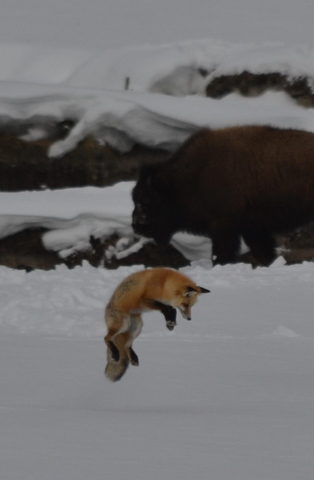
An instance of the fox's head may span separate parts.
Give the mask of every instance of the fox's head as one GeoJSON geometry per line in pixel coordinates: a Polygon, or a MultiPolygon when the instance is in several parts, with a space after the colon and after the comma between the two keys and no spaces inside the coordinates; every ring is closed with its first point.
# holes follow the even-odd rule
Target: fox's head
{"type": "Polygon", "coordinates": [[[191,310],[192,306],[196,303],[199,294],[208,293],[211,291],[207,289],[199,286],[188,286],[184,287],[177,292],[176,299],[176,305],[172,305],[179,309],[183,317],[188,320],[191,320],[191,310]]]}

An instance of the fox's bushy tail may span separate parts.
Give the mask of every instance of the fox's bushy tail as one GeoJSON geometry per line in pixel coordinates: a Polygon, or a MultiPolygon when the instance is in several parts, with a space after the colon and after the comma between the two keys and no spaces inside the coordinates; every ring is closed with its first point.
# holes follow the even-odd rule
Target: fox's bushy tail
{"type": "Polygon", "coordinates": [[[119,362],[113,360],[110,349],[107,347],[107,364],[105,370],[105,374],[107,378],[114,382],[120,380],[125,373],[128,367],[130,362],[125,350],[125,343],[119,335],[114,338],[114,345],[118,348],[120,355],[119,362]]]}
{"type": "Polygon", "coordinates": [[[129,365],[129,361],[125,360],[117,362],[113,361],[112,357],[108,362],[105,369],[105,374],[107,378],[114,382],[120,380],[125,373],[129,365]]]}

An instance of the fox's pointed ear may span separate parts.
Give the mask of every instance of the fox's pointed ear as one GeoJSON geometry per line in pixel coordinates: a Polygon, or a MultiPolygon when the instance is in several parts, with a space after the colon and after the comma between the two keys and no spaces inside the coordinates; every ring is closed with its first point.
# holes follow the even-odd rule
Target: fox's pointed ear
{"type": "Polygon", "coordinates": [[[188,286],[190,287],[187,287],[185,294],[184,292],[184,297],[191,297],[195,295],[204,293],[208,293],[211,291],[203,287],[197,286],[196,288],[192,287],[188,286]]]}
{"type": "Polygon", "coordinates": [[[210,290],[207,289],[203,287],[199,286],[198,287],[200,291],[198,292],[202,294],[205,293],[210,293],[210,290]]]}
{"type": "Polygon", "coordinates": [[[183,296],[186,297],[191,297],[197,295],[199,293],[195,288],[191,287],[187,287],[185,292],[183,296]]]}

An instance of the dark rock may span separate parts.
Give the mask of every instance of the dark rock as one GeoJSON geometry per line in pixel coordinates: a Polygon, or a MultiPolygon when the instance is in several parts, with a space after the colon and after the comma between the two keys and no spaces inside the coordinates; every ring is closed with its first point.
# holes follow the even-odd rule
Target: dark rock
{"type": "Polygon", "coordinates": [[[112,185],[122,180],[134,180],[140,166],[165,159],[168,154],[160,150],[154,150],[142,147],[135,147],[131,152],[121,155],[109,147],[101,145],[94,140],[89,138],[85,139],[77,148],[60,159],[49,159],[46,153],[52,141],[46,140],[27,142],[11,135],[0,135],[0,191],[36,190],[64,188],[69,187],[80,187],[89,185],[98,186],[107,186],[112,185]]]}
{"type": "Polygon", "coordinates": [[[314,94],[311,87],[312,80],[305,77],[289,78],[281,73],[257,74],[245,71],[238,75],[224,75],[213,78],[207,86],[206,89],[207,96],[214,98],[221,98],[231,93],[236,92],[246,96],[256,96],[262,94],[268,90],[284,91],[298,103],[303,106],[314,106],[314,94]]]}

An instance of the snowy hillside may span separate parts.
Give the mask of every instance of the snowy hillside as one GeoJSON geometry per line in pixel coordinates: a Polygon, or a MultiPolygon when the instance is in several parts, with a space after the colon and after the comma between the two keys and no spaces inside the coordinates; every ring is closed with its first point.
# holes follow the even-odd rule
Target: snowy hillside
{"type": "Polygon", "coordinates": [[[225,44],[212,40],[207,40],[154,47],[136,47],[106,52],[94,51],[90,52],[17,45],[5,45],[0,48],[0,60],[3,67],[0,74],[0,123],[5,124],[24,121],[33,124],[27,139],[38,138],[45,135],[44,126],[54,121],[72,120],[75,124],[65,139],[52,145],[49,152],[51,158],[60,157],[77,146],[87,135],[91,135],[121,151],[128,151],[137,143],[151,147],[174,149],[194,131],[203,126],[219,128],[236,124],[266,124],[288,128],[292,127],[314,132],[313,111],[300,107],[286,94],[269,92],[261,97],[247,99],[233,94],[219,101],[205,97],[206,85],[217,76],[238,74],[244,71],[260,74],[278,72],[290,79],[306,78],[310,89],[314,72],[314,49],[273,45],[260,46],[225,44]]]}
{"type": "MultiPolygon", "coordinates": [[[[291,0],[285,2],[236,0],[232,5],[226,0],[211,2],[184,0],[178,6],[175,0],[157,2],[133,0],[127,4],[120,0],[91,0],[88,5],[81,0],[54,1],[18,0],[11,2],[4,0],[1,7],[0,26],[0,123],[30,120],[38,126],[54,120],[72,119],[76,125],[65,140],[52,146],[49,153],[52,158],[59,157],[75,147],[85,135],[94,134],[98,139],[124,151],[128,150],[137,142],[153,147],[174,148],[198,127],[206,125],[216,128],[226,125],[254,123],[294,127],[313,131],[312,113],[299,108],[285,96],[266,96],[262,99],[243,100],[237,97],[227,98],[222,102],[201,98],[208,83],[217,76],[240,73],[244,70],[255,73],[279,72],[290,78],[307,78],[311,88],[314,69],[314,36],[312,27],[313,5],[307,0],[302,0],[296,4],[291,0]],[[187,96],[183,98],[168,98],[172,96],[187,96]]],[[[44,133],[37,127],[30,135],[37,138],[44,133]]]]}

